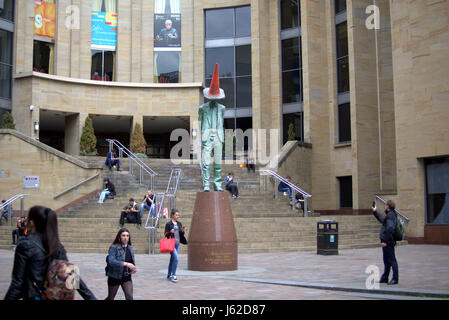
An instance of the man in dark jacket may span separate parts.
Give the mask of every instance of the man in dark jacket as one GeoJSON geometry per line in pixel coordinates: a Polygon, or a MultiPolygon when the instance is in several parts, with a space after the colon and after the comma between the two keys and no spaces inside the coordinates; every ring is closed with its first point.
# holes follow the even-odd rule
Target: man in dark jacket
{"type": "Polygon", "coordinates": [[[377,211],[376,206],[372,207],[373,214],[382,225],[380,232],[380,238],[383,251],[384,271],[383,275],[381,276],[380,283],[386,283],[389,285],[393,285],[398,284],[399,276],[398,264],[395,255],[395,248],[396,242],[394,238],[394,234],[396,226],[397,221],[397,217],[395,211],[395,205],[392,200],[388,200],[385,205],[385,217],[381,216],[377,211]],[[389,272],[390,274],[390,269],[393,269],[393,276],[392,280],[388,283],[389,272]]]}

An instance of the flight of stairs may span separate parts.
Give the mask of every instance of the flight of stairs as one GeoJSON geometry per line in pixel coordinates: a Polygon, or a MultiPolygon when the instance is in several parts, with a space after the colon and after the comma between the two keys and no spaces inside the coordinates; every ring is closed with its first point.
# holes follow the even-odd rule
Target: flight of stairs
{"type": "MultiPolygon", "coordinates": [[[[339,221],[339,249],[372,247],[379,245],[378,234],[380,226],[372,216],[328,216],[320,217],[318,213],[304,218],[301,211],[292,210],[287,197],[281,196],[275,200],[272,193],[259,190],[259,173],[248,173],[246,168],[241,168],[237,165],[223,165],[222,173],[223,177],[228,172],[233,172],[235,177],[239,179],[240,199],[234,199],[229,196],[238,240],[238,252],[243,253],[253,253],[299,251],[316,251],[316,223],[322,219],[339,221]]],[[[118,233],[120,211],[127,204],[130,197],[134,198],[139,205],[147,190],[147,185],[139,185],[139,178],[129,174],[127,159],[123,159],[120,172],[105,168],[103,172],[104,177],[109,177],[116,187],[117,195],[114,199],[108,199],[102,204],[97,204],[97,198],[92,198],[73,208],[68,209],[58,217],[60,240],[69,252],[106,253],[118,233]]],[[[176,207],[180,212],[180,220],[186,228],[188,238],[196,193],[202,190],[201,173],[198,164],[173,165],[170,160],[146,159],[151,168],[158,173],[155,183],[154,192],[162,192],[166,189],[171,169],[175,167],[182,168],[182,179],[176,200],[176,207]]],[[[136,225],[125,223],[125,227],[130,230],[132,243],[137,253],[149,253],[148,230],[143,229],[149,211],[145,210],[142,220],[142,228],[138,230],[136,225]]],[[[0,226],[0,249],[11,249],[11,234],[16,222],[15,218],[12,227],[0,226]]],[[[155,244],[155,253],[159,251],[158,241],[162,238],[166,219],[161,219],[160,226],[157,230],[157,240],[155,244]]],[[[97,157],[86,157],[81,160],[94,164],[103,164],[105,159],[97,157]]],[[[180,253],[187,253],[187,246],[180,246],[180,253]]],[[[136,166],[133,173],[139,175],[136,166]]]]}

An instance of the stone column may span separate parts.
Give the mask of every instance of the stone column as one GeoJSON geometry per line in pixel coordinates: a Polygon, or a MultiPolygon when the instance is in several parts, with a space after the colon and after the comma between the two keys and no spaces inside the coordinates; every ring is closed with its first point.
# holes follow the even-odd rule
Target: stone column
{"type": "Polygon", "coordinates": [[[132,25],[132,10],[130,1],[118,1],[117,5],[118,15],[118,26],[117,43],[116,66],[116,81],[121,82],[130,82],[131,80],[132,46],[132,39],[131,35],[132,25]]]}
{"type": "Polygon", "coordinates": [[[154,1],[148,1],[142,0],[142,10],[141,14],[142,16],[141,20],[142,24],[141,39],[141,71],[141,81],[145,83],[153,83],[153,66],[154,56],[153,52],[154,44],[154,1]]]}
{"type": "MultiPolygon", "coordinates": [[[[142,55],[142,40],[141,42],[142,34],[143,30],[142,29],[142,0],[133,0],[131,6],[131,69],[131,82],[141,82],[141,73],[142,65],[141,67],[142,55]]],[[[153,2],[152,0],[148,2],[153,2]]]]}
{"type": "Polygon", "coordinates": [[[80,130],[80,114],[75,114],[73,115],[65,116],[65,130],[64,135],[65,143],[65,148],[64,152],[71,155],[75,156],[79,156],[79,149],[80,139],[82,131],[82,125],[80,130]]]}

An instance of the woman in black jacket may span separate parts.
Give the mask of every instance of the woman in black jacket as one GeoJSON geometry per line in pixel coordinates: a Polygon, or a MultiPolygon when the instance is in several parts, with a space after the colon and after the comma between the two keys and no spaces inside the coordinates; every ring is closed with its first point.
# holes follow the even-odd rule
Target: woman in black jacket
{"type": "MultiPolygon", "coordinates": [[[[66,252],[59,240],[56,214],[52,209],[39,206],[34,206],[29,211],[27,222],[27,228],[30,232],[29,236],[23,238],[19,241],[15,251],[14,262],[11,284],[5,296],[4,300],[16,300],[20,299],[29,300],[40,300],[49,264],[55,259],[62,260],[67,260],[66,252]]],[[[80,278],[78,293],[86,300],[95,300],[96,298],[80,278]]]]}
{"type": "Polygon", "coordinates": [[[187,241],[184,235],[185,233],[185,229],[179,221],[178,222],[179,216],[179,211],[176,209],[172,209],[171,214],[171,220],[166,224],[165,229],[165,234],[164,232],[166,238],[175,238],[176,240],[175,246],[175,250],[170,253],[170,260],[168,268],[168,272],[167,279],[171,281],[176,283],[178,280],[176,276],[176,272],[178,261],[178,252],[180,243],[187,244],[187,241]]]}

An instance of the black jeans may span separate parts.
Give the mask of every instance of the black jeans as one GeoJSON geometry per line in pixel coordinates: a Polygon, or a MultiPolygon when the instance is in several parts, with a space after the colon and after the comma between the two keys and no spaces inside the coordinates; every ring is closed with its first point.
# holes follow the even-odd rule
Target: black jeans
{"type": "Polygon", "coordinates": [[[138,212],[132,212],[128,213],[124,211],[121,212],[120,221],[120,225],[123,225],[124,223],[125,218],[127,218],[128,222],[134,223],[141,224],[141,220],[140,213],[138,212]]]}
{"type": "Polygon", "coordinates": [[[399,281],[399,275],[398,264],[395,255],[395,245],[393,244],[388,244],[387,246],[382,248],[384,250],[383,251],[384,272],[381,278],[381,281],[388,281],[388,278],[390,273],[390,269],[394,270],[393,271],[393,276],[392,280],[395,281],[399,281]]]}
{"type": "Polygon", "coordinates": [[[238,190],[237,186],[233,185],[229,185],[231,186],[226,186],[226,190],[230,191],[232,195],[233,195],[237,196],[239,193],[238,194],[238,190]]]}

